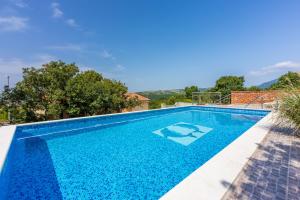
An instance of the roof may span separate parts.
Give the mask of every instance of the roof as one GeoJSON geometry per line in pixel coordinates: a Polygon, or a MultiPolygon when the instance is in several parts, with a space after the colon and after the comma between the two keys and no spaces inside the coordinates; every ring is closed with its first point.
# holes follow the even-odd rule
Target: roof
{"type": "Polygon", "coordinates": [[[149,101],[151,100],[139,94],[135,93],[126,93],[126,96],[130,98],[135,98],[135,96],[138,100],[143,101],[149,101]]]}

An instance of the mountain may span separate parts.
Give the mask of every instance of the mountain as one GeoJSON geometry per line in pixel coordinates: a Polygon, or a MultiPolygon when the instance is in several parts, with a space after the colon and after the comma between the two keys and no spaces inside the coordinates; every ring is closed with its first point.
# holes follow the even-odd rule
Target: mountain
{"type": "Polygon", "coordinates": [[[261,89],[265,89],[270,87],[272,84],[276,83],[278,79],[273,79],[275,80],[268,81],[261,84],[256,87],[259,87],[261,89]]]}

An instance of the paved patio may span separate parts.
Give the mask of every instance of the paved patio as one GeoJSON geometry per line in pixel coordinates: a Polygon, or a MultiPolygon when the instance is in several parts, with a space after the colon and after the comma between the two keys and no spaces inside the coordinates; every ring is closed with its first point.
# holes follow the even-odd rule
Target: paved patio
{"type": "Polygon", "coordinates": [[[254,154],[252,156],[243,170],[236,179],[231,187],[225,195],[224,194],[223,200],[232,199],[258,199],[265,200],[272,199],[281,200],[285,199],[292,200],[300,200],[300,138],[290,135],[293,131],[288,128],[273,127],[254,154]]]}

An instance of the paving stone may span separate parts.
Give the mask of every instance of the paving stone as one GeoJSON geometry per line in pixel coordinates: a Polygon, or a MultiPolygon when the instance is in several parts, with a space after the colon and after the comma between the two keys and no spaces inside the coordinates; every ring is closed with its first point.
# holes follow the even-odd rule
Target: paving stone
{"type": "Polygon", "coordinates": [[[288,199],[291,200],[300,200],[300,196],[296,194],[288,194],[288,199]]]}
{"type": "Polygon", "coordinates": [[[260,197],[264,200],[272,200],[273,198],[273,196],[271,195],[264,194],[260,197]]]}
{"type": "Polygon", "coordinates": [[[267,200],[271,199],[280,200],[300,200],[300,138],[290,135],[288,133],[278,132],[282,129],[275,129],[269,132],[259,147],[249,160],[244,169],[236,179],[231,190],[230,190],[224,195],[223,200],[232,199],[260,199],[267,200]]]}

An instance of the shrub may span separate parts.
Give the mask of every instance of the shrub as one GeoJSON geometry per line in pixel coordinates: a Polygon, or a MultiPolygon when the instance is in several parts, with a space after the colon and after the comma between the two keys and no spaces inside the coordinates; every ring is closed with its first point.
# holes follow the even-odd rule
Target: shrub
{"type": "Polygon", "coordinates": [[[283,89],[291,87],[296,87],[300,88],[300,77],[299,73],[295,72],[289,72],[279,77],[279,78],[275,83],[271,85],[269,89],[283,89]]]}
{"type": "Polygon", "coordinates": [[[279,113],[280,119],[284,120],[288,120],[293,126],[295,126],[297,132],[299,135],[300,127],[300,94],[299,89],[291,88],[290,90],[285,93],[282,97],[281,102],[279,108],[279,113]]]}
{"type": "Polygon", "coordinates": [[[8,113],[5,111],[1,109],[0,110],[0,121],[7,121],[8,119],[8,113]]]}

